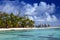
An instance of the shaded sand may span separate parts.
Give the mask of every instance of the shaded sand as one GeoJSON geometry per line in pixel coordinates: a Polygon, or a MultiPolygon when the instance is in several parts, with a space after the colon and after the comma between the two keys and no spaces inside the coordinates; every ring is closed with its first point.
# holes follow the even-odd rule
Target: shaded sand
{"type": "Polygon", "coordinates": [[[56,28],[60,28],[60,27],[43,27],[39,28],[0,28],[0,31],[9,30],[25,30],[36,29],[47,29],[56,28]]]}

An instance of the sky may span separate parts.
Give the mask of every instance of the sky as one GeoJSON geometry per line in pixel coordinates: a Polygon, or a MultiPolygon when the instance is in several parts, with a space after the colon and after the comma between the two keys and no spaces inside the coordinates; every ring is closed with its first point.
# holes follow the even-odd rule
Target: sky
{"type": "Polygon", "coordinates": [[[18,15],[19,12],[22,14],[19,16],[28,15],[28,18],[31,20],[35,21],[35,25],[42,24],[50,24],[52,26],[60,26],[60,0],[0,0],[0,11],[2,12],[11,13],[15,13],[13,14],[18,15]]]}

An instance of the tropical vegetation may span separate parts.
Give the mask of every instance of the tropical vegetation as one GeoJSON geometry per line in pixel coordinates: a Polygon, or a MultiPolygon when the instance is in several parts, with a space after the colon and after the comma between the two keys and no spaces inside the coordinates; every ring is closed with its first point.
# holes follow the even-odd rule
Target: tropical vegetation
{"type": "Polygon", "coordinates": [[[0,12],[0,28],[12,28],[25,27],[33,27],[34,25],[34,21],[29,19],[27,15],[27,18],[26,16],[22,16],[14,15],[14,13],[12,13],[8,14],[10,13],[0,12]]]}

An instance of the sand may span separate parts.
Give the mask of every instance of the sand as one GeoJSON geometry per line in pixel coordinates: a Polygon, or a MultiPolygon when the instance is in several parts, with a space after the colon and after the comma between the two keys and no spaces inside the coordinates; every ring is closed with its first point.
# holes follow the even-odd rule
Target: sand
{"type": "Polygon", "coordinates": [[[47,29],[56,28],[60,28],[60,27],[44,27],[40,28],[0,28],[0,31],[7,30],[25,30],[36,29],[47,29]]]}

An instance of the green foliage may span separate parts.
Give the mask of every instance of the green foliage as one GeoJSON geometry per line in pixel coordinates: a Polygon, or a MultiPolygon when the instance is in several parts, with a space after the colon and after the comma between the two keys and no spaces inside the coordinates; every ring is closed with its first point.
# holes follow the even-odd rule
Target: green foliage
{"type": "Polygon", "coordinates": [[[18,27],[16,28],[21,27],[30,27],[34,26],[34,21],[30,20],[27,16],[27,19],[26,16],[22,16],[22,17],[12,14],[14,13],[8,14],[4,12],[5,13],[0,12],[0,28],[13,28],[18,27]]]}

